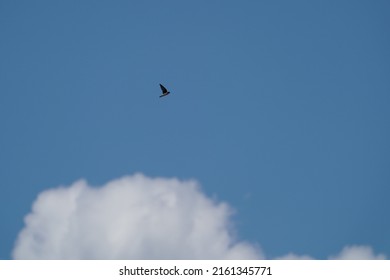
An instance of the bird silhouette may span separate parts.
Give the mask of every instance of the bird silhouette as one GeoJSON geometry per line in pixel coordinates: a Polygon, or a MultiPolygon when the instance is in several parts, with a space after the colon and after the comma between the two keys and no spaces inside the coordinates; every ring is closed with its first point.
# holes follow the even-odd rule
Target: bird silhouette
{"type": "Polygon", "coordinates": [[[160,87],[162,91],[162,95],[159,96],[162,97],[163,97],[169,94],[170,93],[164,86],[160,84],[160,87]]]}

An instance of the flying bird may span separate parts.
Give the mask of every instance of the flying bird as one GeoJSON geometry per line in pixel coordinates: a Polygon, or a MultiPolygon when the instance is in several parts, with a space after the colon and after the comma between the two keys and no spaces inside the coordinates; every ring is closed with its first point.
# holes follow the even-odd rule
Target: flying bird
{"type": "Polygon", "coordinates": [[[162,95],[159,96],[162,97],[163,97],[169,94],[170,93],[164,86],[160,84],[160,87],[162,91],[162,95]]]}

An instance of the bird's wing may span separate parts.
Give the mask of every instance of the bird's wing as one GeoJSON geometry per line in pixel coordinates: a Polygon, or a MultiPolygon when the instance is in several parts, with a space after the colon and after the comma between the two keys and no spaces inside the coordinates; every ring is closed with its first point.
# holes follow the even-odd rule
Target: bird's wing
{"type": "Polygon", "coordinates": [[[160,87],[163,93],[166,93],[167,91],[167,90],[164,86],[160,84],[160,87]]]}

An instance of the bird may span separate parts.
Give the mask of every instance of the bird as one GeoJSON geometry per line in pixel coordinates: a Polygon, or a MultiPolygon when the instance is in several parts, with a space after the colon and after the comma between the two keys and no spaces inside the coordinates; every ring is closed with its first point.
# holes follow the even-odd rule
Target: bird
{"type": "Polygon", "coordinates": [[[161,84],[160,83],[160,87],[162,91],[162,95],[160,95],[160,98],[165,96],[169,94],[170,92],[161,84]]]}

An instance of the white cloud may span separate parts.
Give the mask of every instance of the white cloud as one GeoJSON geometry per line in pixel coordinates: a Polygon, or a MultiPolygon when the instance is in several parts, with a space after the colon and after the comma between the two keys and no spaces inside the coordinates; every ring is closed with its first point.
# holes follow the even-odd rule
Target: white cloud
{"type": "Polygon", "coordinates": [[[311,256],[307,255],[298,255],[294,253],[291,252],[287,254],[283,256],[282,256],[275,259],[282,260],[312,260],[313,258],[311,256]]]}
{"type": "MultiPolygon", "coordinates": [[[[373,250],[370,246],[358,245],[353,245],[349,246],[345,246],[341,251],[341,252],[334,256],[331,256],[327,259],[336,260],[377,260],[386,259],[386,256],[383,254],[375,254],[373,250]]],[[[292,252],[282,256],[275,259],[284,260],[310,260],[315,259],[309,255],[298,255],[292,252]]]]}
{"type": "Polygon", "coordinates": [[[345,246],[339,254],[335,256],[331,256],[330,259],[343,260],[377,260],[386,259],[386,256],[383,254],[375,254],[370,246],[357,245],[354,245],[350,246],[345,246]]]}
{"type": "MultiPolygon", "coordinates": [[[[100,187],[93,187],[83,180],[78,181],[70,186],[51,189],[42,192],[33,204],[32,211],[25,217],[25,226],[19,234],[13,253],[14,259],[261,259],[265,258],[260,249],[255,245],[236,240],[232,232],[232,225],[230,221],[232,210],[226,203],[214,201],[203,194],[195,181],[182,181],[177,179],[157,178],[149,178],[141,174],[137,174],[111,181],[100,187]]],[[[330,259],[386,259],[384,254],[375,254],[370,246],[345,246],[339,254],[330,257],[330,259]]],[[[275,259],[292,260],[315,259],[309,255],[299,255],[291,252],[275,259]]]]}
{"type": "Polygon", "coordinates": [[[263,258],[260,250],[253,245],[235,240],[231,232],[230,216],[232,211],[227,204],[211,200],[204,195],[195,181],[181,181],[176,179],[148,178],[141,174],[137,174],[111,181],[99,188],[89,186],[85,180],[78,181],[70,186],[46,190],[39,195],[32,208],[32,212],[26,216],[24,229],[20,233],[12,255],[16,259],[254,259],[263,258]]]}

